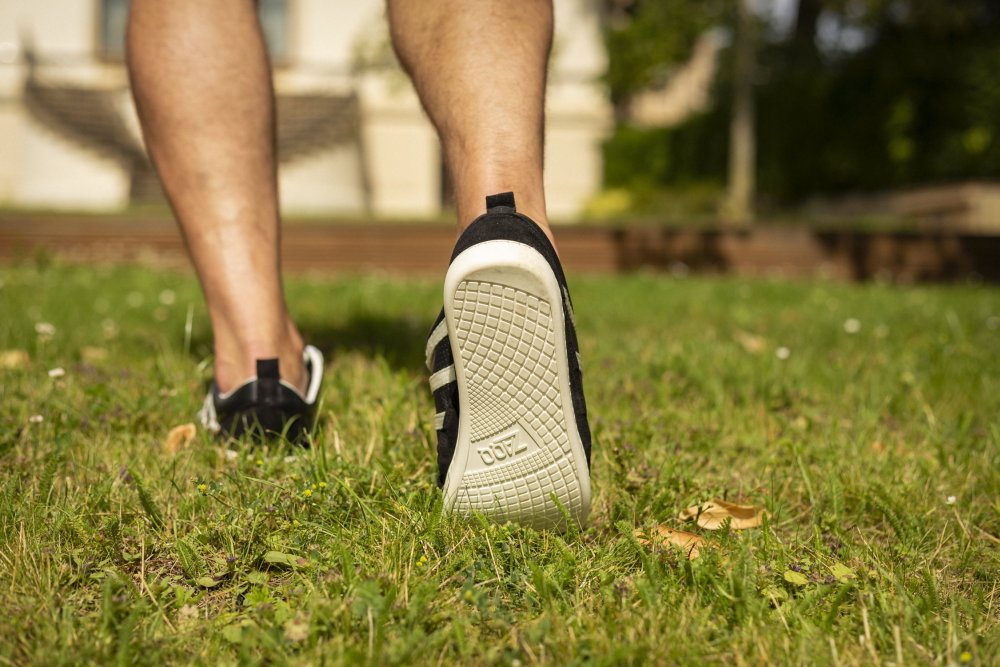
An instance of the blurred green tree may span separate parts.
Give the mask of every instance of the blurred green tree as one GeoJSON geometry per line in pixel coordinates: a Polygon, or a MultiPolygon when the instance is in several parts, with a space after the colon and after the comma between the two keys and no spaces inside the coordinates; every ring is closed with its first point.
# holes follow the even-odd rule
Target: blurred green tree
{"type": "MultiPolygon", "coordinates": [[[[765,201],[789,205],[815,194],[878,190],[919,183],[1000,177],[1000,3],[995,0],[800,0],[788,30],[776,31],[773,25],[761,25],[755,81],[758,190],[765,201]]],[[[620,127],[606,145],[606,185],[646,193],[635,201],[656,204],[649,191],[711,181],[721,185],[726,176],[734,71],[732,58],[722,58],[712,108],[673,128],[651,129],[631,126],[625,113],[619,113],[620,127]]],[[[628,97],[670,75],[700,31],[711,25],[731,28],[736,0],[702,3],[691,0],[614,0],[607,26],[608,84],[617,109],[627,109],[628,97]]]]}
{"type": "Polygon", "coordinates": [[[609,54],[608,69],[605,79],[613,102],[620,113],[632,95],[665,82],[677,65],[687,59],[697,39],[707,30],[725,22],[724,14],[730,0],[707,0],[700,2],[689,0],[606,0],[605,19],[605,43],[609,54]]]}

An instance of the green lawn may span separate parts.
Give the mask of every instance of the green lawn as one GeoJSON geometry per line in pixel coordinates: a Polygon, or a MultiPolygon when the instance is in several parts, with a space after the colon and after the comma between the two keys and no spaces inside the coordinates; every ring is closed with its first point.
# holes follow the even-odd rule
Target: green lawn
{"type": "Polygon", "coordinates": [[[210,371],[210,334],[197,286],[188,275],[139,269],[83,268],[38,262],[0,269],[0,460],[0,664],[322,663],[549,664],[998,664],[1000,652],[1000,290],[992,286],[916,287],[653,277],[581,278],[572,281],[594,434],[594,509],[589,527],[563,535],[442,516],[434,475],[433,409],[422,364],[424,335],[440,304],[438,282],[369,277],[289,280],[290,301],[303,330],[329,356],[320,430],[314,449],[220,447],[203,432],[173,457],[163,449],[170,428],[193,421],[210,371]],[[680,510],[713,497],[763,505],[771,516],[761,529],[707,532],[678,520],[680,510]],[[680,550],[642,546],[632,532],[661,524],[700,533],[712,547],[690,563],[680,550]]]}

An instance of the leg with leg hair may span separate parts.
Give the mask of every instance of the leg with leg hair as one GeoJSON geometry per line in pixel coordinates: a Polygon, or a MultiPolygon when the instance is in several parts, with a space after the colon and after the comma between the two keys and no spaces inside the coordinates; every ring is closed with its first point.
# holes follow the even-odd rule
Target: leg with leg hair
{"type": "Polygon", "coordinates": [[[276,181],[274,99],[266,51],[253,0],[133,0],[128,29],[128,65],[146,144],[177,217],[205,295],[214,335],[215,377],[219,389],[224,392],[255,374],[255,359],[278,358],[282,378],[302,391],[307,381],[302,362],[303,342],[288,314],[282,290],[279,254],[279,219],[276,181]]]}
{"type": "Polygon", "coordinates": [[[519,210],[534,220],[549,236],[542,177],[544,97],[547,62],[552,40],[553,20],[552,3],[545,0],[436,0],[430,3],[413,0],[388,0],[389,16],[394,46],[440,136],[447,164],[452,175],[460,230],[485,210],[484,197],[492,193],[514,191],[519,210]]]}
{"type": "Polygon", "coordinates": [[[498,520],[514,520],[543,528],[586,521],[590,506],[589,433],[573,314],[566,283],[547,223],[542,174],[544,92],[546,67],[552,39],[553,19],[551,3],[543,0],[438,0],[431,2],[388,0],[394,46],[440,136],[454,184],[460,234],[444,283],[444,306],[429,336],[426,355],[437,414],[439,478],[446,510],[483,512],[498,520]]]}

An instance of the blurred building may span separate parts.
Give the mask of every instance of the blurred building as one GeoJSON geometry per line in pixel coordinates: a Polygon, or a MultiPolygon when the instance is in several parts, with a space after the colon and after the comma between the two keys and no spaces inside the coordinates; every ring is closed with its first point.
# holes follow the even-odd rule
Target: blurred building
{"type": "MultiPolygon", "coordinates": [[[[355,213],[367,211],[383,216],[437,216],[449,196],[437,139],[409,83],[395,63],[389,43],[383,0],[336,2],[325,0],[258,0],[259,11],[275,67],[278,109],[281,196],[284,210],[295,213],[355,213]]],[[[0,207],[111,210],[158,197],[158,186],[142,148],[123,63],[124,30],[129,0],[7,0],[0,4],[0,207]]],[[[556,0],[556,34],[549,80],[546,184],[550,215],[570,219],[601,186],[601,142],[611,127],[612,113],[599,79],[605,68],[598,0],[556,0]]]]}

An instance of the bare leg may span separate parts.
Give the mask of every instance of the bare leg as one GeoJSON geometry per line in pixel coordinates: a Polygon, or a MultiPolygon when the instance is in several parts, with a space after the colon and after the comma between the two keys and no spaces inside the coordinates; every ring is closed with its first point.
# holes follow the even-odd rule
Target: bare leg
{"type": "Polygon", "coordinates": [[[550,0],[436,0],[430,3],[413,0],[388,0],[391,33],[395,50],[414,82],[424,106],[439,133],[454,184],[460,230],[485,211],[485,195],[508,191],[514,192],[518,209],[536,221],[549,236],[542,179],[544,96],[547,61],[552,42],[553,14],[550,0]]]}
{"type": "Polygon", "coordinates": [[[302,390],[306,380],[302,362],[302,340],[288,314],[282,291],[279,252],[279,225],[275,157],[274,102],[269,65],[253,0],[133,0],[128,29],[128,65],[146,143],[182,230],[204,291],[214,334],[215,379],[223,392],[254,375],[256,358],[278,357],[282,377],[302,390]]]}

